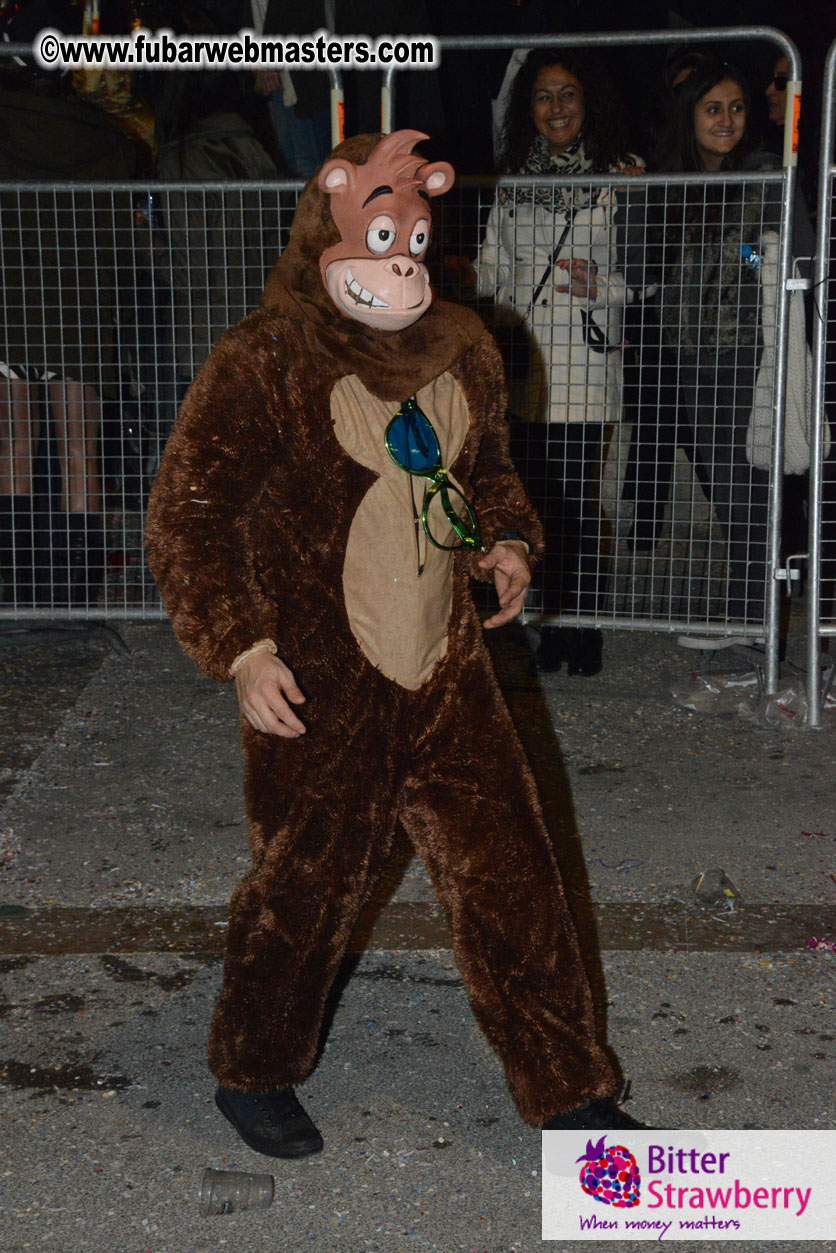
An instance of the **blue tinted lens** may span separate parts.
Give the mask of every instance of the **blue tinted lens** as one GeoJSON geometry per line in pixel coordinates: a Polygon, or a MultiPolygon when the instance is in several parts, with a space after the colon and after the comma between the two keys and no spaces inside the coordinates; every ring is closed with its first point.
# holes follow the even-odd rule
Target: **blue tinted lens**
{"type": "Polygon", "coordinates": [[[390,453],[403,469],[417,473],[425,473],[433,471],[439,467],[441,459],[440,449],[437,438],[429,421],[419,408],[410,406],[402,409],[391,421],[386,432],[386,442],[390,453]]]}

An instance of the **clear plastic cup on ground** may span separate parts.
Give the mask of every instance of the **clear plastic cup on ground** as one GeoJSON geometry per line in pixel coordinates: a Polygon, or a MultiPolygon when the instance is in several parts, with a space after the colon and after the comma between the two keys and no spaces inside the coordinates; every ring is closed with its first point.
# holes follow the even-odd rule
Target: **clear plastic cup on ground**
{"type": "Polygon", "coordinates": [[[692,892],[701,905],[712,908],[721,908],[732,913],[742,901],[741,894],[725,873],[722,868],[713,868],[696,875],[691,884],[692,892]]]}
{"type": "Polygon", "coordinates": [[[272,1204],[274,1193],[274,1178],[268,1174],[254,1174],[238,1171],[225,1171],[207,1167],[202,1178],[200,1193],[200,1211],[202,1216],[218,1215],[259,1208],[267,1208],[272,1204]]]}

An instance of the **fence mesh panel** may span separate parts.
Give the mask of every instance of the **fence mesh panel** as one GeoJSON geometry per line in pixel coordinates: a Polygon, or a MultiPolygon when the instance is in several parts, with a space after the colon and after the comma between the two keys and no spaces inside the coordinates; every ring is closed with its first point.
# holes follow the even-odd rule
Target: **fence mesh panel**
{"type": "Polygon", "coordinates": [[[512,452],[545,524],[547,548],[529,607],[553,621],[691,629],[717,634],[763,628],[770,516],[770,472],[750,465],[746,440],[755,399],[767,429],[761,463],[769,467],[775,358],[763,345],[775,343],[781,216],[781,174],[723,181],[587,180],[501,179],[500,186],[472,181],[446,199],[437,228],[445,258],[439,272],[443,292],[472,301],[494,331],[507,365],[512,452]],[[570,278],[582,279],[570,295],[570,278]]]}
{"type": "Polygon", "coordinates": [[[148,494],[182,395],[219,336],[258,305],[264,283],[289,230],[299,192],[298,184],[155,185],[7,185],[0,189],[0,557],[3,616],[156,617],[164,612],[143,559],[142,540],[148,494]]]}

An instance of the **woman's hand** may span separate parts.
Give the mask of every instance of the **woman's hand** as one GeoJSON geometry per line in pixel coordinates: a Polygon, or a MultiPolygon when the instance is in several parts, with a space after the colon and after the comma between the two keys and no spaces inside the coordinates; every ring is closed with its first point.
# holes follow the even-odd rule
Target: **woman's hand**
{"type": "MultiPolygon", "coordinates": [[[[597,298],[597,278],[598,268],[595,263],[582,260],[569,260],[563,259],[556,262],[556,270],[569,271],[571,265],[570,281],[561,285],[555,283],[555,291],[569,291],[573,297],[593,300],[597,298]]],[[[555,275],[556,279],[561,276],[555,275]]]]}

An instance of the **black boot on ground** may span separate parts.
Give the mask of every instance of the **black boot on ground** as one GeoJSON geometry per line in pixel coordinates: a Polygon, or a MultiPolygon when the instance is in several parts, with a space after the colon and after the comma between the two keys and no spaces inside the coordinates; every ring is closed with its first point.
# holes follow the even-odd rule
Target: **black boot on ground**
{"type": "Polygon", "coordinates": [[[603,636],[600,630],[592,628],[568,628],[565,632],[565,658],[567,662],[567,668],[569,676],[594,676],[602,670],[603,636]]]}
{"type": "Polygon", "coordinates": [[[221,1112],[234,1127],[243,1141],[256,1152],[269,1156],[283,1158],[299,1158],[321,1152],[324,1146],[323,1138],[298,1100],[292,1088],[263,1092],[242,1092],[219,1085],[215,1095],[216,1104],[221,1112]]]}
{"type": "Polygon", "coordinates": [[[641,1130],[652,1129],[627,1115],[610,1098],[597,1098],[570,1112],[556,1115],[543,1124],[543,1130],[641,1130]]]}
{"type": "Polygon", "coordinates": [[[534,657],[535,666],[538,671],[546,673],[559,671],[565,655],[564,629],[558,627],[550,626],[543,626],[540,632],[540,641],[534,657]]]}

